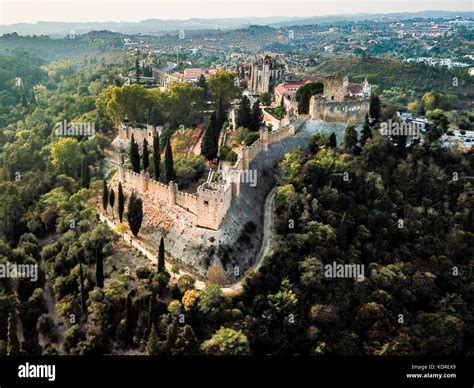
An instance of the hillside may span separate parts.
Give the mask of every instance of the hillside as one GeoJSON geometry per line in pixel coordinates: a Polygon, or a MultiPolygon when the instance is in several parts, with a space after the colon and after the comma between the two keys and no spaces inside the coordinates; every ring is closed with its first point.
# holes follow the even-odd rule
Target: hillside
{"type": "Polygon", "coordinates": [[[395,87],[399,87],[408,90],[412,90],[419,96],[428,91],[434,91],[454,94],[458,96],[463,107],[467,108],[472,106],[472,101],[474,97],[474,82],[472,78],[468,76],[465,70],[449,70],[446,68],[433,67],[418,63],[405,63],[393,60],[380,58],[355,58],[349,58],[337,59],[324,62],[311,71],[309,75],[348,75],[352,82],[362,82],[366,76],[370,83],[377,85],[377,93],[381,94],[383,90],[395,87]],[[453,77],[458,78],[458,86],[454,86],[453,77]]]}

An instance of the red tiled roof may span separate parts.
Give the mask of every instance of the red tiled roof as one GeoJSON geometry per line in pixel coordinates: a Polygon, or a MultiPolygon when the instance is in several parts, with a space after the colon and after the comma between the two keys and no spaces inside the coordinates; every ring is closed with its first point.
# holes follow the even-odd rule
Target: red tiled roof
{"type": "Polygon", "coordinates": [[[286,93],[296,93],[296,92],[299,88],[307,83],[308,82],[302,81],[292,81],[294,82],[289,81],[278,85],[276,88],[276,91],[281,94],[286,93]]]}
{"type": "Polygon", "coordinates": [[[363,84],[349,83],[348,86],[348,91],[349,91],[354,94],[358,94],[363,92],[363,84]]]}

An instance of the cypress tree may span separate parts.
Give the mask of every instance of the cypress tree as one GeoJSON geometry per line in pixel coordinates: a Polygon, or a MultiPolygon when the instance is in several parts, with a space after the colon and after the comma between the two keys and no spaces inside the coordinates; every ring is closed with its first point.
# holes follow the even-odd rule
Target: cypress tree
{"type": "Polygon", "coordinates": [[[131,292],[127,295],[125,309],[125,335],[127,340],[131,340],[132,338],[133,327],[132,316],[132,304],[131,295],[133,291],[129,291],[131,292]]]}
{"type": "Polygon", "coordinates": [[[142,202],[141,198],[137,197],[133,191],[129,199],[127,217],[130,229],[133,235],[136,237],[140,229],[143,219],[143,209],[142,202]]]}
{"type": "Polygon", "coordinates": [[[328,146],[332,148],[337,148],[337,140],[336,136],[334,132],[333,131],[329,137],[328,146]]]}
{"type": "Polygon", "coordinates": [[[146,172],[148,170],[149,166],[149,156],[148,147],[148,143],[146,139],[144,139],[143,144],[143,153],[142,157],[143,161],[143,170],[146,172]]]}
{"type": "Polygon", "coordinates": [[[346,249],[348,244],[349,231],[349,227],[346,218],[346,214],[344,213],[340,223],[337,231],[337,235],[340,246],[344,249],[346,249]]]}
{"type": "Polygon", "coordinates": [[[217,110],[217,117],[216,115],[217,122],[217,126],[219,132],[222,128],[222,127],[226,120],[226,110],[225,112],[222,96],[222,94],[219,98],[219,100],[217,110]]]}
{"type": "Polygon", "coordinates": [[[140,71],[138,58],[137,56],[135,63],[135,74],[137,85],[140,81],[140,71]]]}
{"type": "Polygon", "coordinates": [[[201,155],[205,157],[207,160],[211,161],[217,156],[215,138],[214,134],[212,129],[208,126],[204,133],[203,138],[201,144],[201,155]]]}
{"type": "Polygon", "coordinates": [[[211,161],[217,156],[218,144],[217,145],[219,134],[216,138],[217,126],[217,122],[215,113],[213,112],[210,118],[210,121],[204,134],[201,144],[201,153],[207,160],[211,161]]]}
{"type": "Polygon", "coordinates": [[[33,86],[31,96],[31,103],[32,105],[36,105],[37,101],[35,91],[33,86]]]}
{"type": "Polygon", "coordinates": [[[7,355],[10,356],[18,355],[19,353],[20,348],[16,330],[16,321],[15,317],[14,312],[10,312],[8,316],[7,335],[7,355]]]}
{"type": "Polygon", "coordinates": [[[260,128],[262,124],[263,113],[259,106],[259,102],[260,101],[256,100],[252,107],[251,118],[249,128],[249,130],[254,131],[259,131],[260,128]]]}
{"type": "Polygon", "coordinates": [[[152,326],[153,305],[153,301],[155,297],[156,296],[152,293],[149,297],[148,314],[148,319],[147,326],[148,332],[151,330],[152,326]]]}
{"type": "Polygon", "coordinates": [[[206,102],[209,98],[209,87],[206,79],[202,73],[198,81],[197,86],[202,88],[203,90],[203,98],[206,102]]]}
{"type": "Polygon", "coordinates": [[[112,214],[114,219],[114,213],[115,195],[114,191],[111,187],[109,195],[109,204],[112,209],[112,214]]]}
{"type": "Polygon", "coordinates": [[[174,165],[173,158],[172,149],[169,138],[168,138],[166,142],[165,151],[165,177],[164,182],[167,184],[175,179],[174,165]]]}
{"type": "Polygon", "coordinates": [[[140,171],[140,160],[139,149],[138,145],[135,141],[133,134],[131,138],[130,153],[130,159],[132,166],[132,170],[137,173],[141,172],[140,171]]]}
{"type": "Polygon", "coordinates": [[[164,240],[162,236],[160,240],[158,259],[157,264],[157,272],[160,273],[164,272],[165,270],[165,255],[164,240]]]}
{"type": "Polygon", "coordinates": [[[23,107],[26,108],[28,107],[28,103],[25,93],[23,92],[21,100],[22,104],[23,107]]]}
{"type": "Polygon", "coordinates": [[[80,283],[80,287],[81,305],[83,313],[87,320],[87,306],[85,292],[84,283],[84,279],[82,263],[80,261],[79,263],[79,267],[80,283]]]}
{"type": "Polygon", "coordinates": [[[369,138],[372,138],[372,132],[369,123],[369,118],[367,113],[365,116],[365,120],[362,131],[361,138],[360,140],[361,146],[364,146],[369,138]]]}
{"type": "Polygon", "coordinates": [[[108,189],[106,180],[104,178],[103,182],[103,186],[102,201],[103,208],[105,212],[106,214],[107,212],[107,207],[109,200],[108,193],[108,189]]]}
{"type": "Polygon", "coordinates": [[[97,285],[99,288],[103,288],[104,286],[104,281],[103,264],[103,260],[101,256],[97,254],[96,255],[96,281],[97,285]]]}
{"type": "Polygon", "coordinates": [[[349,125],[345,130],[344,141],[344,146],[347,152],[353,153],[357,153],[358,143],[358,134],[353,125],[349,125]]]}
{"type": "Polygon", "coordinates": [[[85,155],[82,160],[81,182],[81,187],[84,188],[89,189],[90,185],[90,172],[89,167],[87,163],[87,159],[85,155]]]}
{"type": "Polygon", "coordinates": [[[118,211],[119,219],[120,223],[122,223],[124,210],[124,204],[125,202],[123,190],[121,182],[119,182],[118,189],[118,211]]]}
{"type": "Polygon", "coordinates": [[[160,149],[160,139],[158,134],[155,134],[153,138],[153,153],[154,173],[154,179],[159,182],[160,172],[160,164],[161,160],[160,149]]]}
{"type": "Polygon", "coordinates": [[[243,127],[248,128],[250,124],[251,120],[251,111],[250,102],[247,96],[245,95],[244,95],[240,103],[239,110],[237,118],[237,126],[239,127],[243,127]]]}
{"type": "Polygon", "coordinates": [[[380,121],[381,107],[380,98],[374,93],[372,93],[370,97],[369,115],[372,120],[374,123],[378,123],[380,121]]]}

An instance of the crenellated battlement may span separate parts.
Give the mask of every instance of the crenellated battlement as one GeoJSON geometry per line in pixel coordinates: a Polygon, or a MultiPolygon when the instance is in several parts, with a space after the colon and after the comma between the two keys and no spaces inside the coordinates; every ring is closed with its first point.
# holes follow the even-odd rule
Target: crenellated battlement
{"type": "MultiPolygon", "coordinates": [[[[137,173],[127,168],[122,154],[118,157],[119,177],[121,184],[128,184],[134,188],[138,188],[142,192],[150,192],[159,199],[171,206],[177,206],[195,215],[197,225],[203,227],[215,230],[219,228],[231,204],[232,198],[240,195],[240,179],[230,179],[222,183],[214,182],[206,182],[199,186],[195,194],[180,191],[177,184],[173,182],[166,184],[153,180],[146,172],[137,173]]],[[[227,171],[227,177],[240,177],[241,171],[249,169],[250,162],[261,152],[267,150],[269,145],[295,133],[295,129],[303,123],[294,121],[274,131],[270,131],[266,128],[260,130],[260,137],[252,145],[242,148],[237,160],[227,171]]],[[[119,138],[125,134],[125,139],[130,139],[133,132],[136,142],[140,141],[140,134],[146,137],[158,129],[152,126],[135,128],[122,124],[119,128],[119,138]]]]}
{"type": "Polygon", "coordinates": [[[122,123],[118,126],[118,133],[117,138],[120,143],[127,143],[131,141],[132,134],[137,143],[141,147],[145,139],[147,140],[148,144],[152,144],[155,134],[161,135],[163,128],[162,126],[155,126],[148,124],[137,123],[134,125],[130,125],[122,123]]]}

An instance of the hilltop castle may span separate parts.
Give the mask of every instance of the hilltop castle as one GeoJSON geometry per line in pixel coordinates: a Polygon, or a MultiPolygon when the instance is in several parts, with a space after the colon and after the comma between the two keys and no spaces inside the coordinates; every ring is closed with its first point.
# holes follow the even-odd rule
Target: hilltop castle
{"type": "Polygon", "coordinates": [[[287,112],[291,115],[298,111],[298,102],[296,99],[296,94],[299,88],[310,82],[318,82],[323,84],[323,93],[312,96],[310,101],[309,112],[311,119],[338,122],[345,122],[351,119],[358,121],[363,120],[366,113],[368,113],[370,101],[371,87],[366,78],[363,83],[351,83],[346,75],[344,78],[335,76],[321,77],[299,77],[293,76],[292,81],[286,81],[278,85],[275,89],[275,100],[278,104],[282,99],[287,112]]]}
{"type": "Polygon", "coordinates": [[[350,83],[347,76],[343,78],[335,76],[324,77],[323,82],[324,87],[322,95],[316,95],[311,97],[310,102],[309,112],[311,119],[318,119],[326,121],[343,122],[352,119],[356,121],[362,121],[367,113],[369,112],[371,87],[366,78],[362,84],[350,83]]]}
{"type": "MultiPolygon", "coordinates": [[[[244,172],[249,170],[250,163],[256,155],[267,150],[270,144],[295,133],[295,126],[300,126],[303,120],[299,119],[275,131],[270,131],[266,128],[260,129],[260,138],[250,146],[242,148],[237,161],[232,165],[227,162],[223,162],[221,177],[218,182],[207,181],[197,188],[197,192],[193,194],[179,191],[177,183],[171,182],[167,185],[150,178],[149,172],[136,173],[127,169],[123,152],[119,156],[118,164],[119,172],[119,180],[123,185],[127,185],[143,193],[150,193],[155,197],[171,206],[178,206],[193,216],[195,226],[218,230],[231,204],[232,198],[240,195],[241,176],[244,172]]],[[[114,142],[116,145],[125,142],[129,142],[132,135],[137,139],[152,139],[154,132],[159,130],[152,126],[134,127],[121,125],[117,138],[114,142]]]]}

